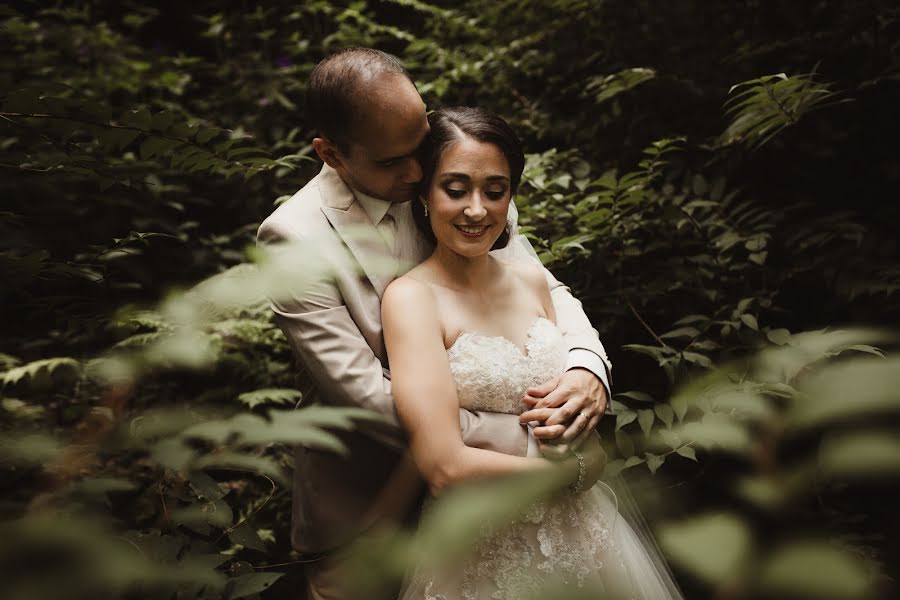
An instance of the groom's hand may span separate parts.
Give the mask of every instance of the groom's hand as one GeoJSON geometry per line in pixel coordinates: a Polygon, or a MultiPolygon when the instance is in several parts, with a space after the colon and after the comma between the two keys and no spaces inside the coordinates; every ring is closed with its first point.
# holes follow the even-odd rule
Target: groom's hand
{"type": "Polygon", "coordinates": [[[576,368],[567,371],[561,376],[527,391],[523,401],[530,409],[520,415],[520,422],[525,423],[536,421],[542,423],[533,430],[534,437],[541,441],[555,440],[555,442],[578,447],[579,437],[583,432],[595,429],[605,410],[607,402],[606,389],[598,377],[586,369],[576,368]]]}

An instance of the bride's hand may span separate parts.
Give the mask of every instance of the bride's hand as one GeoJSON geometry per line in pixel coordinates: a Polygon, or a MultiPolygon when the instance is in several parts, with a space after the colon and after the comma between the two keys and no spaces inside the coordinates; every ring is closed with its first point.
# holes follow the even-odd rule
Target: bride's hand
{"type": "MultiPolygon", "coordinates": [[[[580,443],[580,452],[584,461],[585,473],[580,487],[583,491],[594,486],[601,477],[608,461],[607,455],[601,446],[599,436],[593,430],[584,432],[579,438],[580,443]]],[[[573,469],[577,479],[578,461],[573,456],[568,444],[562,443],[550,443],[540,442],[539,446],[544,457],[553,460],[560,462],[573,469]]]]}
{"type": "Polygon", "coordinates": [[[584,430],[578,437],[570,442],[565,441],[562,437],[546,440],[537,440],[539,450],[544,458],[556,461],[565,460],[571,456],[572,451],[580,449],[590,434],[594,433],[594,430],[584,430]]]}
{"type": "Polygon", "coordinates": [[[606,389],[598,377],[586,369],[576,368],[567,371],[561,376],[529,390],[522,401],[531,408],[520,415],[520,420],[523,424],[534,421],[541,423],[533,431],[535,438],[539,440],[547,440],[558,439],[562,442],[578,448],[574,441],[586,431],[591,431],[595,429],[606,407],[607,402],[606,389]]]}

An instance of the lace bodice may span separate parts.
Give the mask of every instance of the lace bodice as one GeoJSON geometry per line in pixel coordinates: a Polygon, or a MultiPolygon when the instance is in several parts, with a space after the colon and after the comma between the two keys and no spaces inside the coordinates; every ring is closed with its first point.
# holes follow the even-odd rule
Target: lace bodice
{"type": "Polygon", "coordinates": [[[450,366],[456,385],[460,407],[472,410],[518,414],[524,411],[522,398],[528,388],[541,384],[562,373],[566,365],[567,352],[561,332],[552,322],[545,318],[537,318],[527,332],[524,351],[511,341],[503,337],[487,335],[479,332],[465,332],[460,334],[448,351],[450,366]]]}

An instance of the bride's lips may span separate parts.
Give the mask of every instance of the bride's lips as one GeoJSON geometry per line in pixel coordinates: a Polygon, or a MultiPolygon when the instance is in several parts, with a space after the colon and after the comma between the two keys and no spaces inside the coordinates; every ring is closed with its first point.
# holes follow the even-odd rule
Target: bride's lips
{"type": "Polygon", "coordinates": [[[490,227],[490,225],[479,225],[475,226],[467,225],[460,225],[454,224],[454,227],[465,237],[474,239],[482,237],[490,227]]]}

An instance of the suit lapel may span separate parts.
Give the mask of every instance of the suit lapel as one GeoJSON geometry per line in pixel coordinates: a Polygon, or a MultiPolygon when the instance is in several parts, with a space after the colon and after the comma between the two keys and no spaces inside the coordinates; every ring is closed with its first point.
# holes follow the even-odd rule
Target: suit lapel
{"type": "Polygon", "coordinates": [[[350,189],[330,166],[324,165],[318,177],[324,215],[349,249],[374,287],[377,295],[381,298],[387,286],[395,277],[396,262],[364,210],[350,189]]]}

